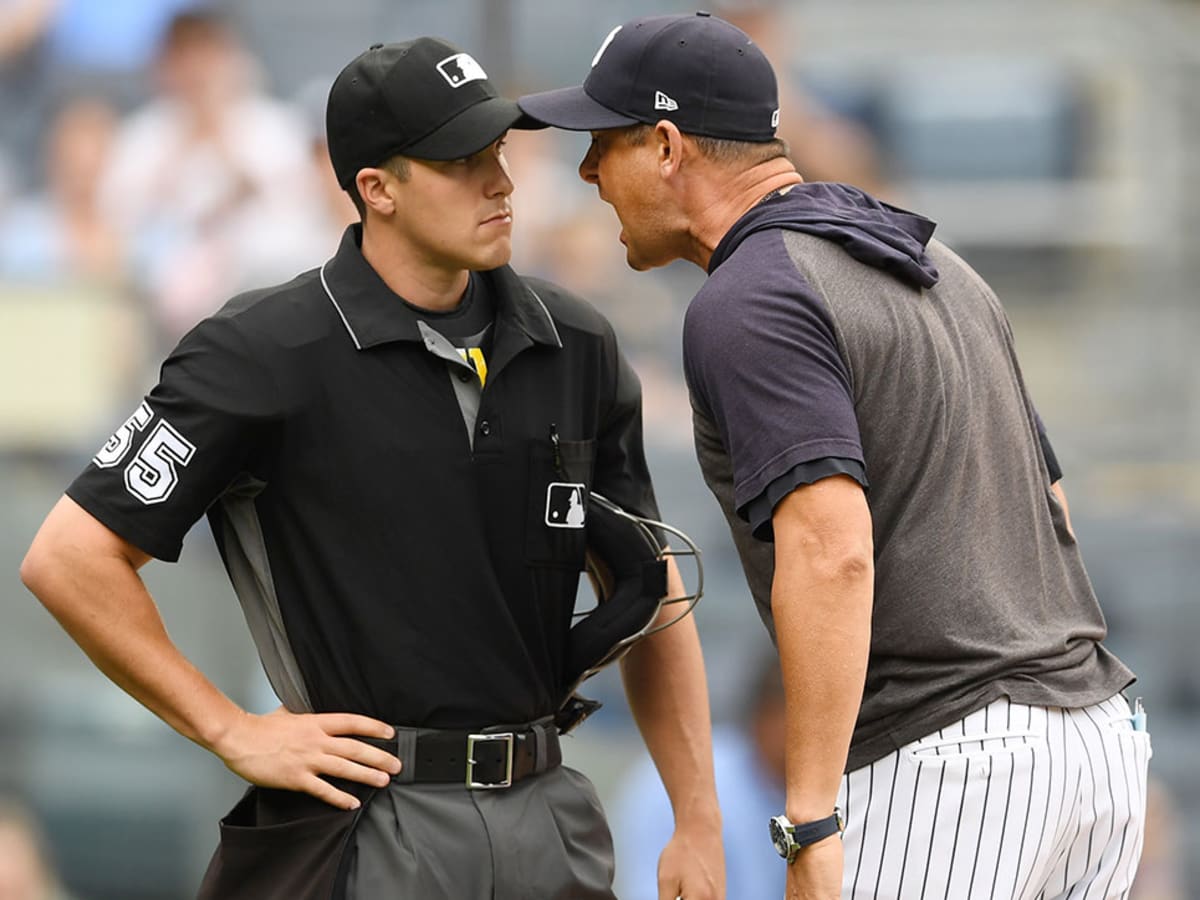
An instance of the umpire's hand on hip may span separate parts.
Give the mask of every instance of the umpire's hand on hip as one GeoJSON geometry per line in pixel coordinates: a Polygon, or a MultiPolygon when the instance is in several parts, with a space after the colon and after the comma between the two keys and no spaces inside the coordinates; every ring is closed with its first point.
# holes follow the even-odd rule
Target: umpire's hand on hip
{"type": "Polygon", "coordinates": [[[357,714],[297,714],[281,708],[263,716],[243,712],[214,744],[214,750],[229,769],[255,785],[307,793],[333,806],[349,810],[361,805],[356,797],[336,788],[321,776],[328,776],[383,788],[401,768],[400,760],[385,751],[358,740],[355,736],[390,739],[395,730],[386,723],[357,714]]]}

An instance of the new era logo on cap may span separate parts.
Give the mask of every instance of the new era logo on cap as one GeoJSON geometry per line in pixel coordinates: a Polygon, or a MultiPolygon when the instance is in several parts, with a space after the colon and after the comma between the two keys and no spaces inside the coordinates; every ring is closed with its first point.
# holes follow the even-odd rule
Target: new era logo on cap
{"type": "Polygon", "coordinates": [[[656,91],[654,106],[655,110],[673,111],[678,110],[679,107],[677,102],[669,96],[661,91],[656,91]]]}
{"type": "Polygon", "coordinates": [[[467,53],[463,52],[454,55],[443,60],[437,64],[437,69],[451,86],[457,88],[472,81],[486,80],[488,76],[484,70],[476,60],[467,53]]]}

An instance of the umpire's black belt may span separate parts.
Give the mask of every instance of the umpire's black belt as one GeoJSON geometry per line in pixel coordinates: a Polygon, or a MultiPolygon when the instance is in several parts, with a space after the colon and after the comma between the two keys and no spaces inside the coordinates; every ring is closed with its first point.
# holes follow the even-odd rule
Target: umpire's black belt
{"type": "Polygon", "coordinates": [[[401,772],[392,779],[397,783],[439,783],[458,784],[475,789],[495,789],[506,788],[525,778],[560,765],[562,756],[557,729],[551,717],[531,723],[517,726],[492,726],[475,731],[443,730],[396,726],[396,737],[386,741],[372,739],[368,742],[398,756],[402,764],[401,772]]]}

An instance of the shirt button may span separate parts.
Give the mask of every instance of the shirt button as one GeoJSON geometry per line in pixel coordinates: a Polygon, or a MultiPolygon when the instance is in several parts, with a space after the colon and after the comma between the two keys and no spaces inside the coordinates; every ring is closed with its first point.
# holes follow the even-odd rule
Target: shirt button
{"type": "Polygon", "coordinates": [[[479,426],[480,433],[485,436],[490,435],[491,431],[490,423],[486,420],[483,420],[479,426]]]}
{"type": "Polygon", "coordinates": [[[461,382],[466,383],[471,380],[472,377],[474,377],[473,373],[465,370],[461,370],[457,372],[457,377],[461,382]]]}

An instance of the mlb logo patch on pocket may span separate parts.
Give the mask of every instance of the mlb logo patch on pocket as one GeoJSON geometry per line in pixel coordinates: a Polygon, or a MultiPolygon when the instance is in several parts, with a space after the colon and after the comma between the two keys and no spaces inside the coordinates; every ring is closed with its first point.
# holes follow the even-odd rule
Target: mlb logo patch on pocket
{"type": "Polygon", "coordinates": [[[553,482],[548,485],[546,499],[545,523],[548,527],[581,529],[585,526],[586,510],[586,486],[581,483],[569,483],[553,482]]]}

